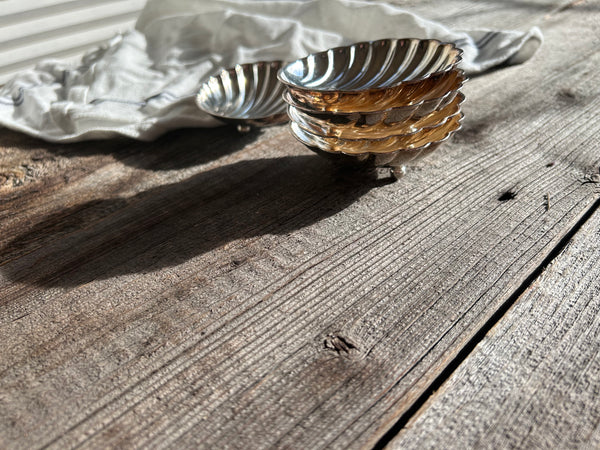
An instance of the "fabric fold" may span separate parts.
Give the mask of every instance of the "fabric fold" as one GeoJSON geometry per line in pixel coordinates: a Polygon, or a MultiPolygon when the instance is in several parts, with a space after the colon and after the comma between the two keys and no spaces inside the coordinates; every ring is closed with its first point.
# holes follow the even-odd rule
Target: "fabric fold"
{"type": "Polygon", "coordinates": [[[433,38],[457,44],[464,51],[461,66],[469,74],[479,73],[501,64],[519,64],[530,58],[542,43],[542,33],[535,27],[527,31],[476,30],[456,31],[389,4],[359,0],[254,0],[250,2],[239,0],[149,0],[139,17],[135,30],[115,37],[102,47],[85,55],[78,66],[68,66],[56,60],[43,61],[35,69],[22,72],[0,89],[0,125],[53,142],[64,142],[108,138],[121,135],[142,140],[152,140],[168,130],[180,127],[214,127],[220,123],[197,108],[193,100],[200,84],[218,70],[240,63],[280,59],[289,61],[313,52],[361,41],[389,38],[433,38]]]}

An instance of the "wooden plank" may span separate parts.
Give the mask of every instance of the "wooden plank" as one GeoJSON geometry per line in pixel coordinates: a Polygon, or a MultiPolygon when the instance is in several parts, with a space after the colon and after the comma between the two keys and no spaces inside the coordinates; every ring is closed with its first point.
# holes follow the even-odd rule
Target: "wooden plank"
{"type": "Polygon", "coordinates": [[[598,172],[600,86],[595,82],[600,55],[589,40],[599,16],[571,8],[544,21],[547,44],[533,62],[475,78],[466,89],[465,130],[436,154],[415,166],[404,179],[390,185],[342,175],[295,142],[282,126],[240,138],[229,129],[174,132],[153,144],[120,142],[50,145],[3,131],[1,148],[2,186],[0,273],[0,443],[5,447],[142,446],[146,445],[256,447],[359,447],[373,444],[417,398],[478,329],[518,287],[598,198],[597,184],[586,182],[598,172]]]}
{"type": "Polygon", "coordinates": [[[569,244],[565,250],[544,272],[442,387],[424,406],[399,436],[390,443],[389,448],[598,448],[600,444],[600,274],[598,263],[600,256],[600,212],[596,212],[569,244]]]}
{"type": "Polygon", "coordinates": [[[571,8],[577,8],[579,12],[589,11],[593,12],[597,11],[597,0],[543,0],[513,1],[492,0],[478,1],[460,0],[448,2],[441,7],[438,0],[424,0],[417,2],[410,0],[394,0],[395,4],[428,19],[438,21],[452,28],[465,30],[480,28],[503,29],[518,29],[525,30],[534,25],[543,25],[547,19],[571,8]]]}

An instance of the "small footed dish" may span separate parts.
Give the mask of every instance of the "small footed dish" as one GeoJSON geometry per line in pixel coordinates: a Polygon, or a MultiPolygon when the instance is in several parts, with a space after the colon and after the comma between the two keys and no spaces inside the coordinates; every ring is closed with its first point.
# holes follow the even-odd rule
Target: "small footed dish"
{"type": "Polygon", "coordinates": [[[244,64],[239,64],[232,68],[222,70],[217,76],[212,76],[201,86],[196,98],[196,103],[199,108],[214,117],[222,121],[243,126],[266,126],[284,123],[289,120],[286,111],[286,105],[282,98],[285,87],[277,78],[277,73],[283,65],[283,61],[273,61],[244,64]]]}

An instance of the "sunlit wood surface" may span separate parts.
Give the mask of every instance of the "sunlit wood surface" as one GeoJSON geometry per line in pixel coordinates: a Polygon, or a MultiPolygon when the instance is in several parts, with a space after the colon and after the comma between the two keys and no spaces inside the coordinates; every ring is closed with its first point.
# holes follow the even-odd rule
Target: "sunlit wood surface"
{"type": "Polygon", "coordinates": [[[523,28],[538,24],[546,41],[534,58],[521,66],[506,67],[471,79],[465,88],[464,127],[451,141],[413,167],[397,183],[341,172],[294,140],[284,125],[240,136],[234,128],[179,130],[148,144],[121,140],[64,145],[48,144],[4,129],[0,130],[0,448],[324,448],[517,446],[561,448],[599,444],[600,390],[598,323],[598,206],[600,202],[600,7],[598,1],[406,1],[399,4],[454,27],[523,28]]]}

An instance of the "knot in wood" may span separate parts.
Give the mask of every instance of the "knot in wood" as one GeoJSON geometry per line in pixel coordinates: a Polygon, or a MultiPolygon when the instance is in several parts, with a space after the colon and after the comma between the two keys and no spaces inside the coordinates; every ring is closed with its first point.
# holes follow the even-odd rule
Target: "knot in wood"
{"type": "Polygon", "coordinates": [[[337,334],[331,334],[327,335],[324,341],[324,349],[332,350],[341,355],[349,355],[353,352],[359,350],[357,344],[347,337],[337,334]]]}
{"type": "Polygon", "coordinates": [[[24,184],[27,173],[23,168],[14,168],[0,167],[0,186],[4,186],[15,187],[20,186],[24,184]]]}

